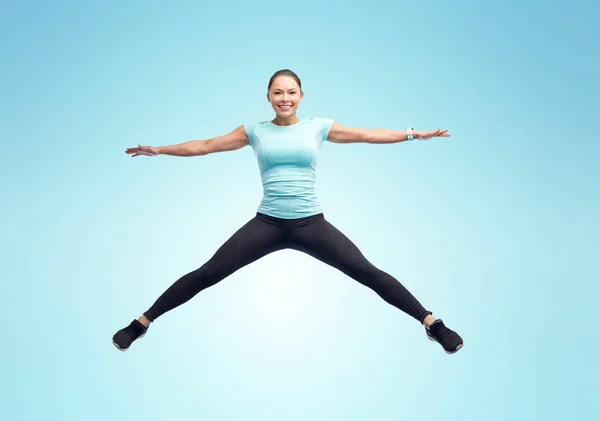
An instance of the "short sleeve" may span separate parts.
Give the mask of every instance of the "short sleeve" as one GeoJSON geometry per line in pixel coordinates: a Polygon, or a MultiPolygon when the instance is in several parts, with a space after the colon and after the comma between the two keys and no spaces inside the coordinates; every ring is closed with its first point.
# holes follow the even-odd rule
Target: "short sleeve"
{"type": "Polygon", "coordinates": [[[325,118],[315,118],[315,121],[318,123],[319,127],[319,131],[321,135],[322,142],[323,142],[327,141],[329,133],[330,130],[334,122],[334,120],[325,118]]]}
{"type": "Polygon", "coordinates": [[[257,125],[256,123],[246,123],[248,124],[244,124],[244,126],[246,133],[248,137],[250,146],[254,147],[255,134],[255,130],[257,125]]]}

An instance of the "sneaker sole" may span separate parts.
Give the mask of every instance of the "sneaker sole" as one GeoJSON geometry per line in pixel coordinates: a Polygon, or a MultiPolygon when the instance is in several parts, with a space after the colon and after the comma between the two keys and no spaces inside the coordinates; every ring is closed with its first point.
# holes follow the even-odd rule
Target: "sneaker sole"
{"type": "MultiPolygon", "coordinates": [[[[111,340],[113,345],[119,350],[123,352],[125,352],[130,348],[122,348],[113,340],[111,340]]],[[[145,333],[144,333],[135,340],[143,338],[145,335],[145,333]]]]}
{"type": "MultiPolygon", "coordinates": [[[[464,347],[464,342],[457,346],[455,350],[449,351],[448,351],[444,349],[444,352],[448,354],[453,354],[457,352],[462,348],[464,347]]],[[[436,341],[436,340],[428,335],[427,336],[430,341],[440,344],[436,341]]]]}
{"type": "Polygon", "coordinates": [[[113,339],[112,343],[117,349],[123,352],[125,352],[129,349],[128,348],[124,348],[126,349],[119,347],[119,345],[118,344],[114,342],[114,341],[113,339]]]}

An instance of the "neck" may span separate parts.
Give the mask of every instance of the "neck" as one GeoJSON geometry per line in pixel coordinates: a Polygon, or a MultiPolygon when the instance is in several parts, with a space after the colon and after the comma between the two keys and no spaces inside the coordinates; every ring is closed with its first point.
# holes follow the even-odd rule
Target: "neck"
{"type": "Polygon", "coordinates": [[[292,115],[294,116],[286,117],[276,116],[272,121],[272,123],[281,126],[287,126],[295,124],[299,122],[300,120],[296,115],[292,115]]]}

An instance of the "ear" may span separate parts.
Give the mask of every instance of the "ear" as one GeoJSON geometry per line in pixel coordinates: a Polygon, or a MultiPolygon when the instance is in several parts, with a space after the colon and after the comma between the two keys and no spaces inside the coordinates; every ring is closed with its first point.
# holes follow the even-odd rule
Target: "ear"
{"type": "Polygon", "coordinates": [[[270,101],[270,94],[268,93],[267,92],[266,97],[268,101],[269,103],[270,101]]]}

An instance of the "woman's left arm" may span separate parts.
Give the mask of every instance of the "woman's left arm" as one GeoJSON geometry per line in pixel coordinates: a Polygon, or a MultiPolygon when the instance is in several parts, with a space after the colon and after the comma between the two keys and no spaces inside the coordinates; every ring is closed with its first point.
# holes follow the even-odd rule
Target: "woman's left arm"
{"type": "Polygon", "coordinates": [[[431,131],[401,130],[383,129],[384,128],[373,129],[369,129],[346,127],[334,121],[328,134],[328,140],[335,143],[360,143],[383,144],[396,143],[409,140],[409,136],[412,131],[412,138],[415,140],[425,140],[437,137],[449,137],[448,130],[443,130],[439,129],[431,131]]]}

